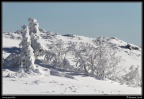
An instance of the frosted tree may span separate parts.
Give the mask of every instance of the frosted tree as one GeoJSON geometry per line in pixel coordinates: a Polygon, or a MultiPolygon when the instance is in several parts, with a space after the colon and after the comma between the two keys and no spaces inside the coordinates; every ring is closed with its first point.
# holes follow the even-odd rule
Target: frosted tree
{"type": "Polygon", "coordinates": [[[67,54],[70,50],[70,48],[69,47],[65,47],[64,44],[65,43],[61,40],[59,40],[56,45],[55,47],[55,51],[57,54],[57,64],[59,68],[64,69],[65,69],[65,70],[69,68],[70,64],[66,56],[67,56],[67,54]]]}
{"type": "Polygon", "coordinates": [[[29,23],[29,28],[30,36],[32,32],[33,33],[38,34],[40,32],[39,29],[39,25],[36,19],[30,18],[28,19],[29,23]]]}
{"type": "Polygon", "coordinates": [[[48,65],[50,65],[60,69],[68,69],[70,65],[68,59],[67,60],[66,56],[69,51],[69,48],[68,47],[64,47],[64,42],[61,40],[56,41],[58,42],[52,42],[52,44],[48,46],[52,49],[50,49],[47,51],[46,52],[44,59],[45,63],[48,65]]]}
{"type": "Polygon", "coordinates": [[[46,51],[46,53],[44,57],[44,63],[47,65],[51,66],[55,66],[57,63],[56,62],[57,58],[56,60],[56,54],[54,52],[50,51],[46,51]]]}
{"type": "Polygon", "coordinates": [[[83,72],[88,73],[87,67],[89,67],[89,62],[88,61],[89,57],[87,56],[91,55],[87,52],[89,52],[88,47],[88,45],[91,47],[93,47],[89,45],[90,44],[80,43],[69,43],[69,47],[68,50],[74,58],[73,61],[75,64],[75,66],[74,66],[77,72],[83,72]]]}
{"type": "Polygon", "coordinates": [[[94,56],[91,57],[91,60],[94,60],[91,62],[95,65],[92,74],[96,76],[97,78],[102,79],[108,78],[111,79],[111,78],[115,73],[116,75],[116,72],[118,68],[119,63],[123,61],[123,59],[115,53],[119,52],[117,51],[119,50],[115,50],[110,46],[108,44],[108,39],[104,37],[99,37],[95,43],[97,47],[96,47],[95,51],[96,51],[94,56]]]}
{"type": "Polygon", "coordinates": [[[50,49],[47,51],[46,52],[44,59],[47,64],[58,67],[58,65],[60,69],[62,61],[62,55],[63,57],[62,53],[63,55],[63,50],[62,52],[63,46],[62,48],[63,44],[61,40],[57,42],[52,42],[52,44],[48,46],[52,49],[50,49]]]}
{"type": "Polygon", "coordinates": [[[70,65],[69,60],[67,58],[63,58],[65,59],[62,59],[62,61],[58,66],[58,68],[65,70],[69,70],[67,69],[71,70],[69,69],[70,65]]]}
{"type": "Polygon", "coordinates": [[[40,41],[41,40],[40,37],[39,25],[36,19],[29,18],[28,20],[29,22],[29,33],[31,37],[31,45],[34,51],[34,54],[36,58],[39,56],[41,56],[45,54],[44,48],[40,41]]]}
{"type": "Polygon", "coordinates": [[[79,46],[79,50],[76,50],[79,52],[74,52],[77,54],[75,54],[77,58],[76,66],[80,69],[77,70],[86,71],[84,72],[91,76],[95,77],[99,79],[103,79],[112,77],[112,75],[116,74],[117,68],[118,68],[118,64],[122,61],[121,57],[120,57],[116,55],[117,51],[112,49],[111,47],[107,45],[107,39],[100,37],[101,38],[97,38],[96,42],[94,42],[96,46],[91,46],[93,45],[81,43],[79,46]]]}
{"type": "Polygon", "coordinates": [[[123,76],[123,81],[130,85],[137,86],[141,86],[141,76],[139,70],[140,72],[138,65],[135,69],[133,65],[132,65],[129,69],[130,71],[123,76]]]}
{"type": "Polygon", "coordinates": [[[35,59],[34,58],[33,50],[31,46],[31,42],[29,34],[29,30],[27,26],[25,25],[23,26],[22,27],[22,31],[23,29],[22,34],[22,40],[20,44],[19,44],[21,48],[21,50],[20,57],[21,55],[20,64],[20,69],[22,69],[26,72],[30,71],[30,70],[34,71],[36,68],[36,66],[34,64],[35,59]]]}

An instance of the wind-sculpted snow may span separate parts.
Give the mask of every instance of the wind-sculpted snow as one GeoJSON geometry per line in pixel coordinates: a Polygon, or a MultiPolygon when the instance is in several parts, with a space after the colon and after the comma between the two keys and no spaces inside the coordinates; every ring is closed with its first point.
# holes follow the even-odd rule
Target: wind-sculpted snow
{"type": "MultiPolygon", "coordinates": [[[[61,35],[57,33],[51,31],[47,31],[39,27],[39,24],[36,19],[28,18],[29,25],[22,28],[22,30],[18,30],[12,34],[12,32],[8,33],[3,33],[3,65],[4,69],[8,69],[8,67],[14,67],[18,68],[23,68],[25,72],[19,72],[15,71],[6,75],[5,77],[10,78],[19,78],[35,76],[39,76],[46,77],[55,76],[62,78],[67,78],[72,80],[76,80],[75,76],[72,72],[77,76],[81,74],[88,75],[84,77],[92,77],[103,81],[108,79],[121,84],[125,84],[136,87],[141,87],[141,48],[135,45],[126,42],[119,39],[115,37],[103,37],[91,38],[70,34],[61,35]],[[25,71],[25,69],[29,69],[29,71],[25,71]],[[70,72],[72,73],[66,73],[66,71],[70,72]],[[25,74],[27,76],[21,76],[25,74]],[[25,29],[27,26],[27,30],[25,29]],[[25,35],[26,32],[26,37],[25,35]]],[[[30,83],[34,85],[39,84],[45,84],[39,80],[35,80],[30,83]]],[[[70,90],[76,93],[83,89],[77,90],[72,90],[76,87],[69,87],[64,90],[70,90]]],[[[101,91],[99,92],[101,93],[108,94],[103,91],[101,91]]],[[[96,88],[96,93],[99,93],[96,88]]],[[[46,93],[53,93],[50,91],[46,93]]],[[[2,71],[5,72],[7,71],[2,71]]]]}

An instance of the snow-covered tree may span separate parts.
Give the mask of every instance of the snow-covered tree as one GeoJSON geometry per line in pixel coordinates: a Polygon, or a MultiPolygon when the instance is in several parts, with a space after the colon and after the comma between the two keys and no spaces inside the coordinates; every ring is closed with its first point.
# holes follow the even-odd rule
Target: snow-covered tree
{"type": "Polygon", "coordinates": [[[99,39],[98,37],[95,43],[94,41],[95,45],[94,47],[93,45],[86,43],[81,43],[79,44],[79,48],[76,50],[75,51],[76,54],[75,55],[77,61],[76,62],[76,66],[78,69],[78,71],[83,71],[89,75],[95,77],[99,79],[103,79],[112,77],[113,74],[116,74],[118,66],[118,65],[122,60],[120,56],[117,56],[117,51],[111,48],[107,43],[107,39],[100,37],[99,39]]]}
{"type": "Polygon", "coordinates": [[[68,68],[69,70],[70,65],[69,60],[66,58],[64,58],[62,62],[63,69],[67,70],[68,68]]]}
{"type": "Polygon", "coordinates": [[[117,54],[118,50],[116,49],[114,49],[108,45],[108,39],[104,37],[99,37],[95,43],[97,47],[96,47],[95,51],[96,51],[94,56],[91,57],[91,60],[93,60],[92,62],[94,65],[94,69],[92,70],[95,70],[91,73],[94,75],[96,75],[97,78],[102,79],[108,78],[111,79],[110,77],[114,74],[116,74],[117,70],[119,66],[118,66],[121,61],[122,63],[123,59],[119,56],[117,54]]]}
{"type": "Polygon", "coordinates": [[[141,76],[139,70],[140,72],[138,65],[135,69],[133,65],[132,65],[129,69],[130,71],[123,76],[123,82],[125,82],[130,85],[137,86],[141,86],[141,76]]]}
{"type": "Polygon", "coordinates": [[[52,44],[48,46],[52,49],[50,49],[47,51],[46,52],[44,59],[45,63],[48,65],[50,65],[60,69],[66,69],[64,70],[69,69],[70,64],[69,63],[68,58],[67,60],[66,56],[69,51],[69,47],[64,47],[64,42],[61,40],[56,41],[58,42],[52,42],[52,44]]]}
{"type": "Polygon", "coordinates": [[[44,62],[46,65],[55,66],[56,65],[55,60],[56,62],[56,54],[54,52],[50,51],[46,51],[46,53],[44,57],[44,62]]]}
{"type": "Polygon", "coordinates": [[[46,52],[44,59],[45,63],[51,65],[51,66],[60,67],[60,66],[62,62],[62,52],[63,54],[62,47],[63,49],[62,45],[63,45],[61,41],[57,41],[59,42],[52,42],[52,44],[48,46],[52,49],[50,49],[47,51],[46,52]]]}
{"type": "Polygon", "coordinates": [[[31,36],[31,33],[35,33],[36,34],[40,32],[39,29],[39,25],[36,19],[30,18],[28,19],[29,23],[29,31],[31,36]]]}
{"type": "Polygon", "coordinates": [[[40,37],[39,25],[36,19],[29,18],[28,20],[29,22],[29,33],[31,37],[31,45],[34,51],[34,54],[36,58],[39,56],[41,56],[45,54],[44,48],[40,40],[41,40],[40,37]]]}
{"type": "Polygon", "coordinates": [[[23,26],[22,27],[23,31],[22,32],[22,40],[20,44],[19,44],[21,48],[20,58],[21,56],[20,63],[20,69],[24,69],[25,72],[26,70],[26,72],[30,70],[34,71],[36,68],[35,63],[34,65],[35,58],[34,60],[33,48],[31,46],[31,42],[29,34],[29,30],[27,26],[25,25],[23,26]]]}

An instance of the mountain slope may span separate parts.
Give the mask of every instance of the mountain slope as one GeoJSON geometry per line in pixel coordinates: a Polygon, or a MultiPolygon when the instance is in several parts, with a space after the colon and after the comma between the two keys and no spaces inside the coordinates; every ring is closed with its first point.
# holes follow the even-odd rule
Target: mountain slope
{"type": "MultiPolygon", "coordinates": [[[[114,37],[103,37],[91,38],[70,34],[61,35],[57,33],[50,31],[46,31],[43,29],[39,29],[39,41],[44,51],[44,56],[40,56],[35,59],[35,64],[41,71],[42,75],[33,76],[35,75],[24,74],[26,77],[19,78],[22,74],[19,77],[18,70],[19,66],[12,65],[15,58],[10,57],[9,55],[20,55],[22,49],[19,47],[22,37],[21,35],[22,31],[18,29],[16,32],[6,33],[8,32],[3,33],[3,62],[4,60],[3,69],[3,94],[97,94],[141,94],[141,84],[140,86],[141,80],[141,48],[135,45],[126,42],[114,37]],[[111,80],[107,77],[103,80],[98,80],[97,77],[89,77],[95,75],[91,75],[88,65],[93,64],[88,62],[91,56],[90,55],[94,56],[96,52],[95,50],[99,50],[99,46],[97,43],[101,40],[105,44],[104,48],[109,48],[112,50],[106,52],[106,54],[110,52],[115,54],[121,57],[123,61],[120,61],[116,69],[115,74],[113,73],[114,71],[111,72],[112,76],[111,75],[111,80]],[[58,62],[55,65],[55,57],[58,62]],[[87,65],[83,69],[83,63],[87,65]],[[37,85],[41,85],[43,87],[35,86],[37,85]],[[14,77],[13,74],[17,74],[14,77]],[[135,88],[131,86],[137,87],[135,88]]],[[[105,56],[103,59],[108,59],[109,57],[105,56]]],[[[109,61],[116,61],[114,59],[109,61]]],[[[20,57],[15,56],[19,59],[20,57]]]]}

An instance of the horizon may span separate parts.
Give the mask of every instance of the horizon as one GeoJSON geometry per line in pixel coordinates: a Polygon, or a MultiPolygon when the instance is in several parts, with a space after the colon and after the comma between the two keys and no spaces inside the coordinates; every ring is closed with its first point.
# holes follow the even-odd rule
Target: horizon
{"type": "Polygon", "coordinates": [[[28,18],[32,17],[38,21],[40,28],[44,29],[47,31],[51,31],[55,32],[59,34],[71,34],[84,36],[88,37],[93,38],[101,36],[111,37],[115,37],[127,42],[130,43],[137,45],[141,47],[142,46],[141,42],[142,36],[142,23],[141,25],[142,19],[142,3],[137,3],[139,2],[133,3],[81,3],[53,3],[49,2],[45,3],[25,3],[27,2],[22,3],[22,2],[18,3],[14,2],[15,3],[9,2],[3,2],[2,5],[2,32],[15,32],[16,30],[20,30],[22,25],[28,25],[28,18]]]}

